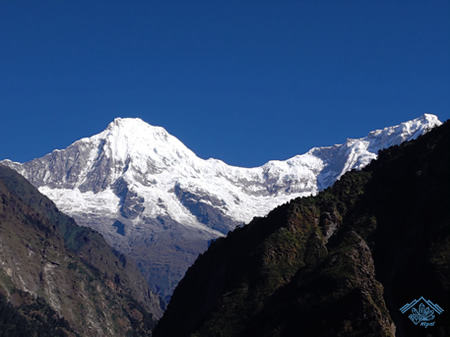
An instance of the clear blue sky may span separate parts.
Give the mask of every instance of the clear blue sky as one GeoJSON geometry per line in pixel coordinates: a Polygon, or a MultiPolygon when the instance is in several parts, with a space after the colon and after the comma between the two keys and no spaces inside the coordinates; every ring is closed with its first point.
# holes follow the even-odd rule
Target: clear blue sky
{"type": "Polygon", "coordinates": [[[0,157],[22,162],[41,156],[57,148],[65,148],[77,139],[100,132],[116,117],[139,117],[153,125],[163,126],[202,158],[214,157],[239,166],[259,166],[271,159],[286,159],[316,146],[330,145],[366,135],[371,130],[413,119],[427,112],[435,114],[442,120],[450,119],[450,1],[394,1],[145,1],[30,1],[0,0],[0,157]]]}

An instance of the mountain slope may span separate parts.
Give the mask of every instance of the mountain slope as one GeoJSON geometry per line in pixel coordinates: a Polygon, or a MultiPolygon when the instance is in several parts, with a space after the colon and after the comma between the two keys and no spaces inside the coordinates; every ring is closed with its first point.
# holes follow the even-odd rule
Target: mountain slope
{"type": "Polygon", "coordinates": [[[203,160],[199,158],[178,140],[166,132],[163,128],[151,126],[138,119],[116,119],[100,134],[79,140],[63,150],[56,150],[45,156],[23,164],[3,161],[22,174],[43,193],[56,202],[59,208],[76,219],[79,224],[91,227],[100,232],[116,249],[137,261],[151,285],[167,299],[189,265],[207,248],[208,242],[226,234],[240,224],[249,222],[254,216],[264,216],[274,207],[296,197],[314,194],[330,185],[344,173],[353,168],[362,168],[375,158],[378,150],[414,138],[440,124],[435,115],[425,115],[417,119],[397,126],[374,131],[362,139],[348,139],[345,144],[311,149],[305,154],[296,156],[286,161],[271,161],[260,167],[252,168],[231,167],[216,159],[203,160]]]}
{"type": "Polygon", "coordinates": [[[88,228],[80,227],[70,218],[59,212],[51,201],[40,193],[25,179],[11,169],[0,164],[0,304],[2,315],[0,324],[7,335],[38,336],[76,336],[149,335],[154,325],[153,315],[156,319],[161,313],[157,297],[149,292],[146,282],[135,266],[124,256],[109,247],[99,233],[88,228]]]}
{"type": "Polygon", "coordinates": [[[296,199],[273,210],[267,217],[255,219],[248,225],[237,229],[224,238],[213,243],[205,254],[201,255],[179,284],[165,313],[154,333],[156,337],[169,336],[330,336],[446,336],[450,333],[450,249],[450,122],[419,138],[420,139],[381,151],[378,159],[361,171],[353,171],[346,174],[331,187],[313,197],[296,199]],[[426,328],[415,324],[398,309],[420,296],[439,304],[445,311],[440,315],[435,313],[435,326],[426,328]]]}

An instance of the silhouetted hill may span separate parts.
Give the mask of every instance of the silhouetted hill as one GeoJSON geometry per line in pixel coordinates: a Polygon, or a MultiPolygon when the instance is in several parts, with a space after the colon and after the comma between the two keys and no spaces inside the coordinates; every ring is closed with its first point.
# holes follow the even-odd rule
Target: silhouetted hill
{"type": "Polygon", "coordinates": [[[273,210],[267,217],[254,219],[251,223],[230,233],[227,238],[215,241],[204,255],[200,256],[177,287],[167,310],[154,332],[154,336],[209,336],[450,336],[450,164],[450,124],[448,122],[416,140],[381,151],[379,158],[361,171],[353,171],[346,174],[331,187],[313,197],[296,199],[273,210]],[[415,325],[409,318],[410,312],[402,314],[400,308],[421,296],[439,305],[445,311],[441,314],[434,312],[434,326],[415,325]]]}
{"type": "Polygon", "coordinates": [[[80,227],[72,219],[58,211],[54,204],[21,176],[11,169],[0,165],[0,336],[148,336],[154,326],[154,315],[160,315],[158,299],[148,291],[147,283],[132,262],[108,246],[100,234],[88,228],[80,227]]]}

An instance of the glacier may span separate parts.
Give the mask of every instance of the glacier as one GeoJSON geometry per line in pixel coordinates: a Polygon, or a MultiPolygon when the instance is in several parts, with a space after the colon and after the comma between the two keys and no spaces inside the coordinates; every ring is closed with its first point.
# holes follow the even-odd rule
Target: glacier
{"type": "Polygon", "coordinates": [[[361,169],[377,156],[378,150],[414,139],[442,123],[435,115],[426,114],[418,118],[401,124],[370,132],[365,138],[347,139],[345,143],[324,147],[318,147],[284,161],[276,160],[270,161],[260,167],[246,168],[231,166],[218,159],[201,159],[181,142],[161,127],[152,126],[137,118],[117,118],[101,133],[79,140],[62,150],[55,150],[43,157],[24,163],[18,163],[7,160],[0,161],[5,165],[12,167],[24,176],[44,194],[54,201],[59,209],[73,217],[81,225],[90,227],[100,232],[113,247],[136,260],[151,286],[167,301],[179,280],[198,255],[206,249],[210,241],[225,235],[237,226],[249,222],[254,216],[264,216],[275,207],[298,197],[313,195],[330,186],[346,172],[353,169],[361,169]]]}

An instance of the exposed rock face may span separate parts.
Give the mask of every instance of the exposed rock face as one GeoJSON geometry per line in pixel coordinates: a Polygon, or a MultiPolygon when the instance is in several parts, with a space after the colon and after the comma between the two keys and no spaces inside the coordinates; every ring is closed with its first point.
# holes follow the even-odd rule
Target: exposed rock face
{"type": "MultiPolygon", "coordinates": [[[[59,212],[51,201],[40,193],[27,181],[14,171],[0,164],[0,295],[2,304],[17,315],[25,318],[23,322],[26,332],[14,330],[9,331],[11,336],[16,333],[33,336],[39,331],[39,336],[125,336],[129,334],[140,336],[150,335],[155,320],[162,314],[158,297],[149,291],[147,283],[134,264],[123,255],[109,247],[98,233],[90,229],[77,226],[73,219],[59,212]]],[[[13,326],[20,320],[16,319],[9,323],[13,326]]]]}
{"type": "Polygon", "coordinates": [[[154,332],[155,337],[174,336],[182,337],[247,336],[387,336],[446,336],[450,331],[450,294],[450,164],[450,121],[414,141],[380,151],[378,159],[362,170],[346,173],[331,187],[312,197],[298,198],[273,210],[267,217],[255,219],[249,224],[214,242],[206,253],[202,254],[180,282],[163,317],[154,332]],[[399,309],[421,296],[438,304],[444,311],[434,316],[433,330],[413,323],[407,314],[402,314],[399,309]]]}
{"type": "Polygon", "coordinates": [[[286,161],[271,161],[260,167],[252,168],[231,167],[216,159],[203,160],[199,158],[178,140],[166,132],[163,128],[151,126],[138,119],[115,119],[104,132],[88,138],[83,138],[63,150],[56,150],[46,156],[21,164],[8,161],[2,161],[22,174],[43,193],[53,200],[61,210],[74,217],[79,224],[90,227],[100,232],[108,242],[121,252],[136,259],[151,285],[167,300],[180,278],[199,254],[203,252],[211,241],[226,234],[237,226],[250,221],[255,216],[263,216],[276,206],[297,197],[315,194],[330,185],[349,170],[362,168],[375,158],[378,150],[414,138],[441,123],[435,116],[425,115],[418,119],[396,126],[374,131],[363,139],[348,139],[345,144],[311,149],[308,153],[296,156],[286,161]]]}

